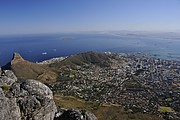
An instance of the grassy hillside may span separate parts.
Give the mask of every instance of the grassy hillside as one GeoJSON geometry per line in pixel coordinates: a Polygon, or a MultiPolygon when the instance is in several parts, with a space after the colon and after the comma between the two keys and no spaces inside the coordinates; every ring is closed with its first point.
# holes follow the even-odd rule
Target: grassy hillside
{"type": "Polygon", "coordinates": [[[50,68],[46,65],[38,64],[27,61],[23,59],[20,55],[21,54],[15,53],[14,54],[12,61],[5,66],[3,67],[6,69],[11,69],[15,74],[19,80],[32,79],[34,79],[42,81],[43,83],[47,83],[50,84],[55,81],[56,81],[57,75],[57,73],[51,68],[50,68]]]}
{"type": "MultiPolygon", "coordinates": [[[[39,64],[33,63],[25,60],[17,53],[15,53],[11,62],[5,66],[4,67],[4,68],[8,68],[12,70],[18,78],[19,80],[32,79],[40,80],[40,81],[49,85],[56,84],[57,84],[57,79],[59,79],[58,82],[62,82],[64,80],[74,80],[70,78],[72,78],[75,76],[77,71],[73,71],[73,69],[65,69],[69,67],[68,66],[72,67],[73,66],[81,66],[86,67],[92,64],[95,65],[102,67],[106,67],[113,66],[113,64],[120,64],[117,62],[108,55],[103,53],[85,52],[87,53],[81,53],[67,58],[62,61],[54,63],[49,65],[39,64]],[[63,74],[60,79],[60,74],[63,74]]],[[[88,110],[92,112],[97,116],[98,120],[132,120],[130,119],[137,120],[162,120],[162,119],[154,115],[149,114],[137,113],[132,113],[129,111],[125,111],[122,106],[109,104],[105,104],[98,102],[94,102],[86,101],[70,96],[64,96],[60,94],[54,94],[54,99],[57,105],[62,107],[65,108],[75,108],[84,109],[88,110]]],[[[130,88],[130,89],[134,88],[138,89],[142,87],[135,81],[128,81],[124,83],[124,87],[130,88]]]]}
{"type": "Polygon", "coordinates": [[[66,66],[64,65],[69,66],[74,66],[78,65],[81,66],[87,64],[93,64],[103,67],[109,67],[109,62],[110,62],[109,58],[106,54],[102,53],[88,52],[84,53],[82,53],[68,57],[68,58],[60,62],[57,62],[50,65],[52,67],[57,67],[66,66]]]}
{"type": "Polygon", "coordinates": [[[77,66],[81,66],[93,64],[96,65],[103,67],[109,67],[110,63],[110,57],[103,53],[87,52],[86,53],[82,53],[68,57],[68,58],[63,60],[63,61],[58,62],[48,65],[43,64],[39,64],[33,63],[23,59],[18,53],[14,53],[12,61],[10,61],[5,67],[4,65],[4,69],[11,69],[15,74],[18,78],[19,80],[30,79],[36,79],[48,84],[53,84],[57,79],[59,72],[61,72],[59,68],[61,68],[64,66],[71,66],[69,67],[77,66]]]}
{"type": "Polygon", "coordinates": [[[72,96],[64,96],[60,94],[56,94],[55,93],[54,98],[56,105],[61,107],[68,108],[73,108],[84,109],[88,110],[92,112],[97,116],[98,120],[163,120],[163,119],[158,117],[158,116],[150,114],[136,113],[132,113],[128,111],[125,111],[122,106],[118,105],[110,104],[105,104],[98,102],[85,101],[74,97],[72,96]]]}

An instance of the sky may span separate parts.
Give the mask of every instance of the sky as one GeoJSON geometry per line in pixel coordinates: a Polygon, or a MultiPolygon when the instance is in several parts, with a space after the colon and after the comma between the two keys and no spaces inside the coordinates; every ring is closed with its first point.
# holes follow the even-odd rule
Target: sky
{"type": "Polygon", "coordinates": [[[94,31],[117,31],[121,30],[138,31],[164,31],[173,32],[180,31],[180,0],[0,0],[0,34],[20,34],[43,33],[48,33],[71,32],[94,31]]]}

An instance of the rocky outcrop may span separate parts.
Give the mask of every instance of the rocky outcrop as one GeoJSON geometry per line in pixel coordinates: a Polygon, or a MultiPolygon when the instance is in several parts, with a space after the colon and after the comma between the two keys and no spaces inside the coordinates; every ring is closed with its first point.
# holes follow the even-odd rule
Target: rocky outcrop
{"type": "Polygon", "coordinates": [[[48,87],[42,83],[38,81],[32,80],[27,80],[21,83],[21,88],[22,88],[32,95],[38,95],[40,97],[45,97],[51,99],[53,99],[53,94],[49,87],[48,87]]]}
{"type": "Polygon", "coordinates": [[[24,62],[25,61],[21,56],[20,54],[15,52],[13,55],[13,57],[11,63],[12,64],[16,64],[20,62],[24,62]]]}
{"type": "Polygon", "coordinates": [[[53,120],[56,112],[56,108],[55,104],[53,100],[53,94],[52,92],[47,86],[40,82],[35,80],[26,80],[21,83],[16,83],[12,85],[12,91],[7,94],[7,96],[15,96],[13,97],[17,98],[17,102],[18,104],[22,115],[20,115],[26,119],[32,118],[34,120],[53,120]]]}
{"type": "MultiPolygon", "coordinates": [[[[48,87],[44,84],[38,81],[32,79],[26,80],[19,82],[16,77],[13,73],[13,72],[9,70],[5,70],[3,74],[0,78],[0,120],[96,120],[96,117],[91,112],[76,110],[78,109],[71,109],[67,110],[63,109],[62,108],[57,111],[56,105],[55,104],[53,100],[53,94],[49,87],[48,87]]],[[[2,73],[1,69],[0,72],[2,73]]]]}
{"type": "Polygon", "coordinates": [[[14,53],[13,56],[12,60],[9,63],[2,67],[5,70],[12,70],[19,80],[33,79],[38,80],[44,83],[51,84],[55,82],[57,78],[57,73],[47,65],[43,64],[38,64],[28,61],[24,59],[23,58],[19,53],[14,53]]]}
{"type": "Polygon", "coordinates": [[[0,68],[0,75],[1,73],[0,80],[0,85],[4,84],[11,85],[18,80],[17,79],[17,78],[12,71],[8,70],[1,70],[0,68]]]}
{"type": "Polygon", "coordinates": [[[21,119],[19,106],[17,105],[16,98],[12,97],[8,98],[5,93],[9,92],[10,87],[13,83],[17,81],[17,79],[13,72],[8,70],[5,71],[0,69],[1,76],[0,77],[0,88],[1,86],[0,91],[0,120],[19,120],[21,119]]]}
{"type": "Polygon", "coordinates": [[[51,90],[47,86],[40,82],[35,80],[23,80],[25,81],[19,83],[14,81],[17,81],[17,79],[11,71],[5,71],[5,75],[1,76],[0,81],[1,81],[0,86],[1,86],[0,91],[0,116],[0,120],[22,120],[20,119],[27,120],[31,120],[29,119],[38,120],[53,120],[56,112],[57,110],[55,104],[53,100],[53,94],[51,90]]]}
{"type": "Polygon", "coordinates": [[[55,120],[97,120],[96,116],[92,113],[88,111],[84,110],[72,109],[64,110],[60,109],[59,112],[60,110],[59,114],[56,114],[60,116],[56,116],[55,120]]]}
{"type": "Polygon", "coordinates": [[[21,113],[20,115],[20,110],[17,104],[16,99],[17,98],[9,98],[5,97],[4,91],[0,88],[0,109],[1,107],[0,112],[0,120],[21,120],[21,115],[20,117],[21,113]]]}
{"type": "Polygon", "coordinates": [[[17,64],[28,63],[28,61],[24,60],[21,56],[20,54],[15,52],[13,55],[12,60],[4,66],[1,68],[8,70],[12,70],[12,67],[17,64]]]}

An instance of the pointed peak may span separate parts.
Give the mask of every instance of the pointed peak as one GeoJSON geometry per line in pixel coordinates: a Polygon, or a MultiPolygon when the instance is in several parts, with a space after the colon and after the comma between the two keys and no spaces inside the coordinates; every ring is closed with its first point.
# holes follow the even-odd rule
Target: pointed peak
{"type": "Polygon", "coordinates": [[[23,59],[19,53],[15,52],[13,54],[13,59],[23,59]]]}
{"type": "Polygon", "coordinates": [[[15,63],[19,62],[24,61],[24,60],[19,53],[15,52],[13,55],[12,62],[15,63]]]}

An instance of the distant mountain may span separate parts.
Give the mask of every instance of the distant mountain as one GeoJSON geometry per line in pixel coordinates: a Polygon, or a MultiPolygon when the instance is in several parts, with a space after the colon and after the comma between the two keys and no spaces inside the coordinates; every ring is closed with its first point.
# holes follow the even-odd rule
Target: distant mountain
{"type": "Polygon", "coordinates": [[[57,76],[56,72],[50,68],[46,65],[42,64],[39,64],[33,63],[23,59],[19,53],[14,53],[12,60],[6,65],[3,67],[1,68],[5,69],[9,69],[13,71],[18,78],[18,79],[22,80],[27,79],[36,79],[41,81],[45,83],[51,83],[55,81],[57,76]]]}
{"type": "Polygon", "coordinates": [[[74,66],[78,65],[81,66],[87,64],[92,64],[97,65],[101,67],[108,67],[110,66],[109,62],[110,64],[110,56],[106,55],[108,54],[103,53],[89,52],[84,52],[86,53],[82,53],[68,57],[69,58],[62,60],[64,61],[58,62],[54,62],[56,63],[51,64],[51,66],[58,67],[68,65],[68,66],[70,65],[74,66]]]}
{"type": "MultiPolygon", "coordinates": [[[[47,113],[52,110],[42,105],[36,109],[35,108],[37,103],[41,104],[41,100],[46,100],[45,98],[40,96],[41,95],[45,95],[43,91],[44,87],[39,87],[40,81],[47,84],[46,85],[51,85],[50,89],[54,92],[55,96],[52,97],[55,99],[56,106],[57,105],[70,110],[66,110],[59,109],[63,114],[58,114],[54,120],[96,120],[96,117],[92,114],[84,110],[85,109],[91,111],[96,115],[99,120],[112,119],[122,120],[127,119],[132,119],[139,120],[143,119],[152,120],[161,120],[163,119],[144,111],[144,106],[149,112],[151,109],[156,110],[158,109],[149,105],[147,101],[152,100],[151,96],[155,94],[153,90],[149,87],[142,84],[144,77],[149,78],[150,75],[145,74],[149,74],[145,68],[140,68],[141,66],[139,60],[142,59],[145,63],[148,61],[140,57],[136,59],[135,55],[126,56],[127,54],[104,53],[90,52],[86,52],[84,53],[76,54],[60,60],[48,60],[49,64],[37,63],[33,63],[23,59],[20,54],[14,53],[12,60],[6,65],[2,69],[1,73],[6,72],[6,74],[1,76],[0,81],[3,84],[0,84],[2,89],[4,89],[3,94],[7,91],[7,97],[12,98],[8,95],[16,95],[12,97],[16,97],[18,96],[21,100],[22,98],[21,92],[24,95],[22,103],[17,101],[18,105],[20,104],[22,106],[21,111],[26,111],[26,108],[32,108],[27,111],[21,114],[33,118],[37,110],[47,113]],[[19,84],[14,84],[12,75],[9,79],[3,79],[7,77],[8,72],[4,69],[9,69],[13,71],[17,77],[17,82],[19,84]],[[84,109],[80,111],[75,109],[69,109],[70,108],[77,108],[84,109]],[[9,83],[13,83],[8,86],[3,83],[9,83]],[[34,79],[39,81],[32,80],[26,81],[28,79],[34,79]],[[75,96],[82,99],[78,99],[71,96],[75,96]],[[29,115],[30,111],[32,111],[33,115],[29,115]],[[131,104],[133,99],[136,103],[131,104]],[[36,96],[37,100],[33,98],[36,96]],[[39,94],[38,92],[43,93],[39,95],[39,94]],[[32,100],[29,103],[28,100],[32,100]],[[114,104],[108,104],[110,103],[116,103],[114,104]],[[36,90],[38,91],[36,94],[36,90]],[[140,96],[144,98],[138,97],[140,96]],[[83,115],[83,119],[81,119],[83,115]],[[150,95],[149,90],[151,93],[150,95]]],[[[0,120],[1,120],[1,111],[0,113],[0,120]]],[[[11,112],[11,109],[6,110],[11,112]]],[[[153,99],[156,104],[157,101],[153,99]]],[[[38,116],[35,120],[39,119],[38,116]]],[[[149,85],[153,84],[150,80],[151,84],[149,85]]],[[[48,103],[44,105],[49,105],[48,103]]],[[[5,108],[7,106],[2,106],[5,108]]],[[[53,113],[51,116],[55,114],[53,113]]],[[[18,116],[19,118],[22,116],[18,116]]],[[[0,91],[1,94],[1,88],[0,91]]]]}
{"type": "Polygon", "coordinates": [[[30,79],[35,79],[39,80],[44,83],[50,84],[54,83],[57,79],[58,75],[58,69],[64,66],[72,66],[70,67],[78,66],[89,65],[91,64],[96,65],[102,67],[109,67],[111,62],[111,60],[110,62],[111,57],[104,53],[88,52],[84,52],[86,53],[82,53],[75,55],[71,56],[61,61],[56,62],[49,64],[51,65],[33,63],[23,59],[19,53],[14,53],[12,60],[9,63],[2,67],[4,69],[12,70],[18,78],[19,80],[30,79]]]}

